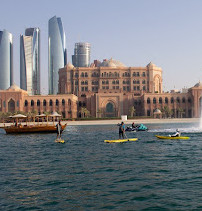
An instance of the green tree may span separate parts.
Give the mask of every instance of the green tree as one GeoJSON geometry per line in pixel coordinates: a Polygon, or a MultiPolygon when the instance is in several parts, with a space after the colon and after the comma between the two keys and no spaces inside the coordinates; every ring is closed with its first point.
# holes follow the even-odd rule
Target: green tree
{"type": "Polygon", "coordinates": [[[180,107],[177,109],[178,113],[178,117],[181,118],[182,118],[182,114],[184,113],[184,109],[181,107],[180,107]]]}
{"type": "Polygon", "coordinates": [[[80,113],[81,111],[81,116],[82,118],[89,117],[90,113],[86,107],[81,107],[80,113]]]}
{"type": "Polygon", "coordinates": [[[134,117],[136,112],[136,108],[135,110],[134,106],[131,106],[129,110],[131,118],[132,117],[134,117]]]}

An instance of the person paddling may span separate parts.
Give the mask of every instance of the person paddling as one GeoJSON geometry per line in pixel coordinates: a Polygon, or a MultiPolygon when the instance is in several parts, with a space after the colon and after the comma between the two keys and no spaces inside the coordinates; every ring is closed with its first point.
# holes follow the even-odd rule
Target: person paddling
{"type": "Polygon", "coordinates": [[[61,121],[60,119],[57,125],[56,124],[57,132],[57,138],[58,140],[58,136],[61,140],[62,128],[61,121]]]}
{"type": "Polygon", "coordinates": [[[180,133],[179,129],[176,129],[176,133],[172,135],[168,135],[171,137],[180,137],[181,133],[180,133]]]}
{"type": "Polygon", "coordinates": [[[120,140],[122,136],[123,140],[125,137],[125,127],[124,122],[121,122],[120,126],[119,127],[119,138],[120,140]]]}

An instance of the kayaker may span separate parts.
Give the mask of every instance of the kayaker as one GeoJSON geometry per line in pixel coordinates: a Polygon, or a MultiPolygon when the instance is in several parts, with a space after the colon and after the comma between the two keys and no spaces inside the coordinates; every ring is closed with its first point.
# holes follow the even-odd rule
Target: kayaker
{"type": "Polygon", "coordinates": [[[60,119],[57,125],[56,124],[57,130],[57,140],[59,136],[60,139],[61,138],[62,130],[61,120],[60,119]]]}
{"type": "Polygon", "coordinates": [[[132,124],[132,128],[135,128],[136,127],[134,121],[132,124]]]}
{"type": "Polygon", "coordinates": [[[168,135],[171,137],[180,137],[181,133],[180,133],[179,129],[176,129],[176,133],[172,135],[168,135]]]}
{"type": "Polygon", "coordinates": [[[120,140],[122,136],[123,140],[125,137],[125,127],[124,122],[121,122],[121,125],[119,127],[119,138],[120,140]]]}

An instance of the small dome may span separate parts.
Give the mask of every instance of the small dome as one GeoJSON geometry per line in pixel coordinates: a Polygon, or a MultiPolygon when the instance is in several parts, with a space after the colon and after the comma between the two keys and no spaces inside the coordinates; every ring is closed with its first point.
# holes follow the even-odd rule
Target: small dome
{"type": "Polygon", "coordinates": [[[199,81],[197,84],[196,83],[194,87],[201,87],[202,89],[202,83],[199,81]]]}
{"type": "Polygon", "coordinates": [[[67,65],[66,65],[68,69],[73,69],[74,68],[73,63],[72,65],[69,61],[67,65]]]}
{"type": "Polygon", "coordinates": [[[151,62],[146,66],[152,68],[157,66],[151,62]]]}
{"type": "Polygon", "coordinates": [[[154,110],[154,113],[157,114],[158,113],[159,114],[163,112],[159,111],[161,110],[157,108],[157,109],[154,110]]]}
{"type": "Polygon", "coordinates": [[[125,65],[119,61],[115,60],[113,60],[112,58],[108,60],[104,60],[100,65],[99,63],[99,67],[115,67],[113,68],[120,67],[125,67],[125,65]]]}
{"type": "Polygon", "coordinates": [[[23,90],[19,88],[21,87],[18,87],[14,82],[14,84],[10,86],[7,90],[12,90],[16,91],[23,90]]]}

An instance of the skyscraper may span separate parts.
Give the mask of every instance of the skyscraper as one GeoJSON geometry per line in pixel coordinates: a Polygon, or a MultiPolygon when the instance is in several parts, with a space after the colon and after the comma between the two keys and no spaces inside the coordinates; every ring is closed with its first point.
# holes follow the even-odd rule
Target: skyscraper
{"type": "Polygon", "coordinates": [[[79,42],[81,43],[75,43],[74,54],[73,56],[72,54],[72,62],[75,67],[89,67],[90,65],[90,51],[91,47],[89,43],[83,43],[79,42]]]}
{"type": "Polygon", "coordinates": [[[25,90],[27,90],[28,94],[31,95],[40,94],[40,32],[39,28],[27,28],[25,31],[25,35],[21,35],[20,38],[20,87],[25,90]]]}
{"type": "Polygon", "coordinates": [[[4,31],[0,31],[0,88],[1,90],[8,89],[13,83],[13,47],[12,34],[5,30],[4,31]]]}
{"type": "Polygon", "coordinates": [[[59,77],[58,72],[60,68],[64,67],[67,63],[67,56],[65,39],[65,34],[62,23],[61,18],[57,18],[56,15],[49,20],[48,38],[49,54],[49,94],[57,94],[58,92],[58,81],[59,77]]]}

